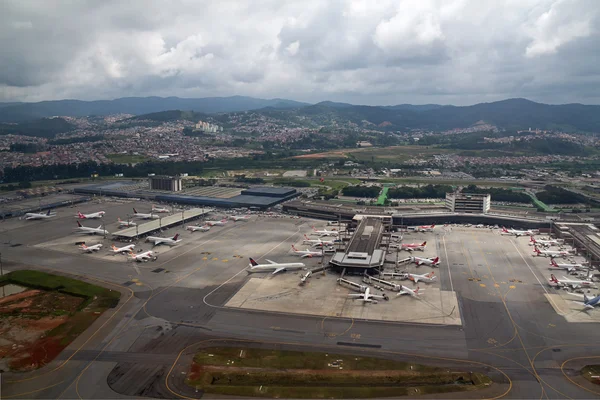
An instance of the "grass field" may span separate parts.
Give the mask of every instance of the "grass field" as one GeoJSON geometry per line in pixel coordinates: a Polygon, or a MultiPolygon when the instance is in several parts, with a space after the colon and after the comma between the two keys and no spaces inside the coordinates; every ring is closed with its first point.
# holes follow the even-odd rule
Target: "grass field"
{"type": "Polygon", "coordinates": [[[491,384],[491,380],[483,375],[449,371],[444,369],[416,364],[369,357],[321,353],[242,348],[215,347],[196,354],[187,381],[188,385],[209,393],[237,396],[247,396],[277,398],[373,398],[421,394],[444,393],[467,390],[474,390],[491,384]]]}
{"type": "Polygon", "coordinates": [[[426,158],[430,158],[436,154],[445,154],[455,152],[454,150],[443,149],[431,146],[392,146],[388,147],[379,147],[359,148],[343,149],[297,156],[293,158],[316,159],[340,159],[347,158],[359,162],[403,162],[413,157],[426,158]]]}
{"type": "Polygon", "coordinates": [[[132,164],[144,162],[149,160],[149,158],[145,156],[141,155],[118,154],[107,154],[106,157],[115,163],[120,164],[132,164]]]}
{"type": "Polygon", "coordinates": [[[595,384],[600,385],[600,379],[596,378],[592,378],[600,376],[600,365],[588,365],[581,369],[581,375],[586,379],[591,382],[595,384]]]}

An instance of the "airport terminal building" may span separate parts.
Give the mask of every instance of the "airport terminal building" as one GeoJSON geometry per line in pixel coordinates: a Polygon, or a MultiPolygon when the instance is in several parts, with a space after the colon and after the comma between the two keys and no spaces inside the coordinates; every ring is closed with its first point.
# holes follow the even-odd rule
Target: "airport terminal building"
{"type": "Polygon", "coordinates": [[[453,212],[464,213],[470,213],[485,214],[489,212],[491,205],[491,198],[490,194],[478,194],[458,193],[452,192],[450,193],[446,193],[446,197],[445,204],[447,209],[453,212]]]}

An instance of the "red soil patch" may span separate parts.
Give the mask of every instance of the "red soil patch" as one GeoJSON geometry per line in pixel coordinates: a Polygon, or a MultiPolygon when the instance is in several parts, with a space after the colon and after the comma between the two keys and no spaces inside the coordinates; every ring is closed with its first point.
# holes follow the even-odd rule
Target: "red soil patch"
{"type": "Polygon", "coordinates": [[[7,296],[1,299],[0,300],[0,304],[11,303],[17,300],[19,300],[25,298],[31,297],[40,293],[42,292],[39,290],[28,290],[26,291],[7,296]]]}

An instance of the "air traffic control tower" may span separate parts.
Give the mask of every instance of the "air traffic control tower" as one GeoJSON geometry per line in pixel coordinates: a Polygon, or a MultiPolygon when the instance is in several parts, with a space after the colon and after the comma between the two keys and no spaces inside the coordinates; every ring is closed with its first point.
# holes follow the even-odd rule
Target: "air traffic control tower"
{"type": "Polygon", "coordinates": [[[346,274],[355,275],[363,275],[365,272],[371,275],[376,274],[383,268],[385,257],[385,251],[379,248],[384,228],[382,217],[365,217],[360,222],[354,234],[347,245],[345,252],[337,252],[332,258],[329,263],[331,268],[340,273],[345,270],[346,274]]]}

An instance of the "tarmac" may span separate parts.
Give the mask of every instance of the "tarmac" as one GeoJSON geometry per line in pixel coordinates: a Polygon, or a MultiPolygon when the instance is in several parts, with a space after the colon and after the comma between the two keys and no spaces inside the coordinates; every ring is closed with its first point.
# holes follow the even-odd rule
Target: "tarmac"
{"type": "MultiPolygon", "coordinates": [[[[184,231],[183,225],[161,233],[167,237],[180,232],[183,242],[171,248],[160,246],[158,261],[145,263],[127,262],[120,258],[78,253],[72,233],[77,209],[85,213],[106,210],[105,222],[108,231],[116,230],[116,217],[125,218],[133,205],[142,213],[150,210],[150,203],[101,201],[84,203],[79,207],[58,209],[56,219],[39,221],[7,220],[0,224],[0,247],[4,272],[28,267],[72,275],[122,292],[121,303],[100,318],[52,363],[32,373],[4,373],[2,377],[2,398],[199,398],[203,394],[183,384],[193,353],[204,346],[256,342],[285,349],[320,350],[351,354],[357,353],[486,373],[495,381],[490,388],[470,394],[478,398],[592,398],[600,395],[600,390],[576,377],[583,362],[598,363],[600,349],[593,323],[599,310],[583,312],[574,309],[555,311],[554,295],[569,303],[564,292],[548,287],[548,259],[533,257],[526,238],[507,237],[491,230],[461,227],[438,227],[434,233],[406,233],[404,243],[429,241],[424,256],[439,255],[438,283],[427,285],[423,301],[448,292],[455,296],[456,303],[445,297],[437,301],[445,314],[454,308],[462,324],[438,323],[410,320],[411,313],[418,319],[417,300],[405,296],[364,306],[346,299],[347,290],[335,284],[335,275],[313,276],[304,287],[298,287],[299,276],[296,272],[260,277],[246,274],[249,255],[258,261],[269,259],[280,262],[298,261],[290,250],[312,226],[323,227],[323,221],[253,215],[248,222],[232,222],[204,233],[184,231]],[[244,303],[283,304],[298,294],[295,305],[276,310],[245,308],[244,303]],[[331,298],[331,309],[318,315],[319,300],[305,300],[312,289],[323,305],[331,298]],[[289,280],[290,293],[260,302],[256,299],[280,292],[289,280]],[[388,305],[404,320],[393,320],[388,305]],[[248,292],[245,302],[238,295],[248,292]]],[[[319,259],[304,260],[308,268],[318,267],[319,259]]],[[[429,268],[411,266],[418,273],[429,273],[429,268]]],[[[111,237],[86,240],[100,240],[108,249],[111,237]]],[[[150,245],[138,242],[136,250],[150,245]]],[[[217,211],[210,219],[225,214],[217,211]]]]}

